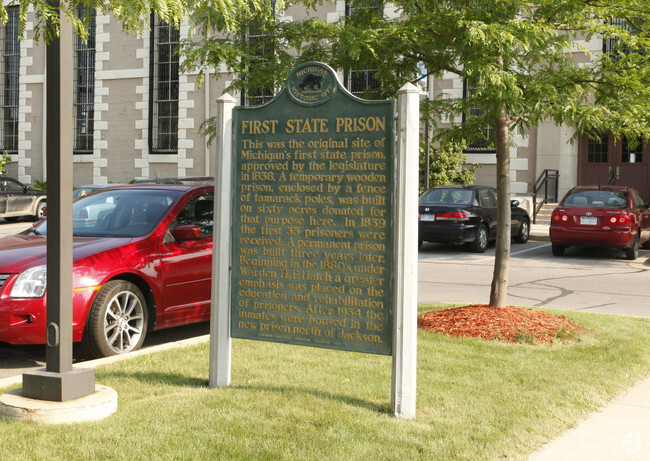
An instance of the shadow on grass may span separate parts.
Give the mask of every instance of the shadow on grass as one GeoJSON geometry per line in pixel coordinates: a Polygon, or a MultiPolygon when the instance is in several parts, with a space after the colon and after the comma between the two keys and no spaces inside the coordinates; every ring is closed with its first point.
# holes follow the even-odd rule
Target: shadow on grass
{"type": "MultiPolygon", "coordinates": [[[[337,394],[316,389],[311,389],[292,386],[235,385],[231,385],[229,388],[235,390],[258,392],[269,392],[286,395],[287,394],[296,394],[307,395],[369,410],[378,413],[391,414],[390,404],[379,405],[371,402],[347,395],[337,394]]],[[[110,372],[102,373],[98,378],[101,380],[134,380],[151,385],[161,385],[175,387],[185,387],[208,388],[209,384],[208,380],[174,373],[152,372],[110,372]]]]}
{"type": "Polygon", "coordinates": [[[252,385],[233,385],[232,388],[247,391],[251,391],[270,392],[280,394],[292,394],[309,395],[321,399],[325,399],[343,404],[373,411],[373,412],[390,414],[391,409],[389,404],[379,405],[371,402],[347,395],[337,394],[316,389],[312,389],[292,386],[274,386],[252,385]]]}
{"type": "Polygon", "coordinates": [[[209,383],[207,379],[192,377],[180,374],[157,372],[110,372],[101,374],[98,379],[115,379],[136,380],[144,383],[180,387],[188,387],[207,388],[209,383]]]}

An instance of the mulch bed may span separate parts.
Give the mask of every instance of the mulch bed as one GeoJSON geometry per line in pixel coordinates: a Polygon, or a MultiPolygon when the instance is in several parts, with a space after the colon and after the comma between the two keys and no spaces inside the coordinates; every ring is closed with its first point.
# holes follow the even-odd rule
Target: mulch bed
{"type": "Polygon", "coordinates": [[[574,340],[583,329],[580,325],[569,320],[565,317],[555,315],[541,311],[510,306],[502,308],[493,307],[488,305],[470,305],[427,312],[418,317],[418,328],[459,337],[475,337],[490,340],[517,343],[542,344],[548,345],[560,341],[574,340]]]}

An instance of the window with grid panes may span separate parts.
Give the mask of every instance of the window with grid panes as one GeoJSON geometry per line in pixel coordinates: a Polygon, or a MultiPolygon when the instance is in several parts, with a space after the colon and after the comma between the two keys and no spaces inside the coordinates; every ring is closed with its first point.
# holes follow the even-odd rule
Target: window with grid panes
{"type": "MultiPolygon", "coordinates": [[[[247,67],[250,70],[264,66],[268,59],[272,57],[274,53],[274,48],[272,38],[264,29],[264,26],[261,20],[254,20],[249,22],[248,27],[244,34],[246,45],[252,57],[250,63],[247,67]]],[[[274,89],[269,87],[259,87],[254,89],[249,86],[246,90],[242,90],[240,96],[240,104],[244,106],[253,106],[263,104],[274,97],[274,89]]],[[[271,0],[270,5],[272,9],[273,16],[275,17],[275,10],[276,2],[271,0]]]]}
{"type": "MultiPolygon", "coordinates": [[[[86,41],[80,36],[75,33],[74,44],[75,67],[74,72],[74,145],[73,149],[75,154],[83,154],[92,153],[93,149],[94,114],[95,74],[95,22],[96,12],[92,10],[86,41]]],[[[84,5],[79,5],[77,14],[80,19],[84,17],[84,5]]]]}
{"type": "Polygon", "coordinates": [[[18,125],[20,58],[20,43],[18,37],[19,15],[18,7],[7,7],[8,20],[0,31],[0,104],[1,108],[0,139],[0,149],[4,152],[17,153],[18,147],[18,125]]]}
{"type": "Polygon", "coordinates": [[[602,135],[597,138],[590,137],[588,141],[587,154],[587,159],[588,163],[608,163],[608,135],[602,135]]]}
{"type": "MultiPolygon", "coordinates": [[[[375,78],[376,70],[371,70],[352,69],[344,74],[344,85],[348,91],[356,96],[363,97],[367,97],[377,92],[380,87],[380,82],[375,78]]],[[[356,14],[361,10],[369,10],[378,14],[383,14],[384,5],[382,0],[362,0],[356,1],[346,0],[346,6],[345,10],[346,18],[350,18],[356,14]]]]}
{"type": "MultiPolygon", "coordinates": [[[[474,141],[466,147],[465,152],[494,153],[497,149],[488,146],[488,140],[493,136],[494,128],[490,126],[484,129],[483,136],[484,139],[481,139],[474,141]]],[[[463,124],[472,117],[479,117],[485,114],[484,110],[477,106],[473,106],[468,111],[463,114],[463,124]]],[[[475,86],[465,79],[463,83],[463,98],[466,99],[470,97],[475,86]]]]}
{"type": "Polygon", "coordinates": [[[150,129],[149,133],[150,151],[154,153],[168,153],[173,154],[177,153],[178,143],[178,108],[179,86],[179,57],[176,49],[179,44],[180,34],[178,29],[167,23],[156,15],[152,14],[151,35],[151,75],[150,82],[151,90],[149,123],[150,129]]]}
{"type": "Polygon", "coordinates": [[[643,159],[643,145],[639,142],[634,149],[629,144],[626,138],[623,138],[622,147],[622,157],[621,159],[622,163],[642,163],[643,159]]]}
{"type": "MultiPolygon", "coordinates": [[[[617,61],[623,56],[630,54],[630,49],[626,46],[619,46],[619,38],[615,37],[610,37],[603,40],[603,53],[609,54],[610,58],[617,61]]],[[[620,29],[631,33],[635,33],[635,29],[627,23],[624,19],[618,18],[614,18],[608,23],[620,29]]]]}

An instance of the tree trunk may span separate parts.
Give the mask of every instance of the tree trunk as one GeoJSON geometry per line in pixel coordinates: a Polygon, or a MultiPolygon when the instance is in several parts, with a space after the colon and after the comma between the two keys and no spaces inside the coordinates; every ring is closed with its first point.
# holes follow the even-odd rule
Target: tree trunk
{"type": "Polygon", "coordinates": [[[498,202],[497,215],[498,222],[494,269],[490,295],[490,306],[505,307],[507,302],[507,296],[509,276],[509,271],[511,236],[510,176],[509,141],[509,126],[507,122],[507,108],[503,105],[495,121],[495,138],[497,162],[497,198],[498,202]]]}

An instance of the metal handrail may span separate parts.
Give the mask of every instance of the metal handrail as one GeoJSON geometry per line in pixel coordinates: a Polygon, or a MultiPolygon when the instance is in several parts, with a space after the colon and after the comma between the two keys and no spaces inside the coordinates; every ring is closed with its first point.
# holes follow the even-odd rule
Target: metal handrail
{"type": "Polygon", "coordinates": [[[557,201],[558,197],[558,185],[559,171],[555,170],[545,169],[535,182],[533,189],[533,214],[532,218],[534,223],[536,223],[536,216],[543,206],[544,204],[549,202],[549,181],[554,180],[553,188],[551,190],[553,201],[557,201]],[[544,190],[544,194],[543,199],[539,205],[537,205],[537,197],[543,186],[544,190]]]}

